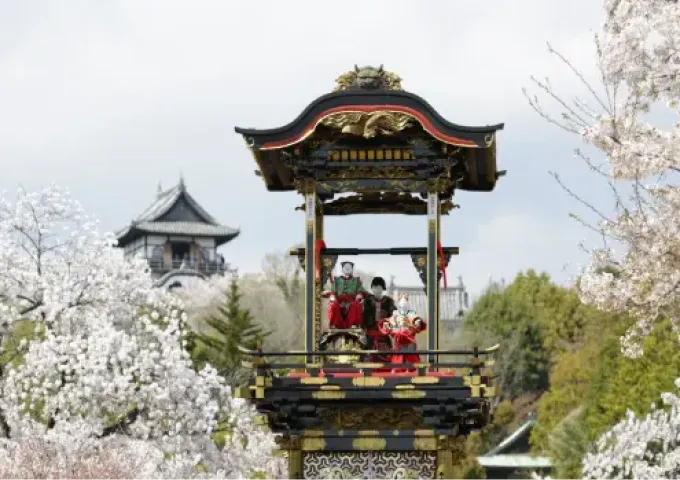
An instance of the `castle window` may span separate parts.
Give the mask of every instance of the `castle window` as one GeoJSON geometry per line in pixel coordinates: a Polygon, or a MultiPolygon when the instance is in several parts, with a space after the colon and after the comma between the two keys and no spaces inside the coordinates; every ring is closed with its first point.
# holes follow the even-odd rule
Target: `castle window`
{"type": "Polygon", "coordinates": [[[181,260],[185,258],[185,257],[189,258],[190,248],[190,243],[172,243],[171,246],[173,260],[181,260]]]}

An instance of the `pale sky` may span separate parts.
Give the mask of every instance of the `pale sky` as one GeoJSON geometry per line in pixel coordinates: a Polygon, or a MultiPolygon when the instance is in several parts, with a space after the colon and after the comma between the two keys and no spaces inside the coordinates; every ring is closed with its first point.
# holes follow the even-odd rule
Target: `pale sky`
{"type": "MultiPolygon", "coordinates": [[[[492,193],[459,193],[455,200],[463,207],[443,219],[442,244],[461,247],[461,255],[453,259],[448,270],[449,279],[461,275],[473,295],[491,279],[512,278],[517,271],[531,267],[549,272],[557,281],[568,282],[586,258],[577,245],[598,241],[567,216],[580,208],[549,176],[548,170],[558,171],[570,185],[600,205],[609,201],[606,191],[571,154],[581,141],[548,124],[532,111],[522,93],[531,75],[547,76],[567,99],[583,90],[574,78],[545,48],[548,41],[594,79],[593,33],[601,23],[601,4],[593,0],[379,1],[151,1],[4,1],[0,10],[0,189],[14,190],[18,184],[33,189],[53,183],[68,187],[108,231],[124,227],[153,201],[159,180],[165,189],[176,183],[182,171],[189,191],[207,211],[229,226],[242,228],[242,235],[223,249],[224,256],[243,271],[257,271],[265,253],[284,250],[303,239],[303,214],[293,209],[303,201],[296,193],[267,193],[262,180],[253,174],[256,165],[233,126],[271,128],[290,122],[315,98],[332,90],[335,78],[357,64],[381,64],[402,76],[404,88],[423,97],[448,120],[464,125],[507,124],[498,137],[498,167],[509,171],[492,193]]],[[[425,246],[426,219],[385,215],[328,218],[325,239],[330,247],[425,246]]],[[[395,274],[400,285],[420,283],[408,257],[373,257],[354,258],[359,268],[386,276],[395,274]]]]}

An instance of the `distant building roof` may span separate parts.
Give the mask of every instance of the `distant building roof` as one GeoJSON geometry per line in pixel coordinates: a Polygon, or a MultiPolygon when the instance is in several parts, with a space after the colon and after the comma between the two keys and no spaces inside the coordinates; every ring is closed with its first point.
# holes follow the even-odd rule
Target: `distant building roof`
{"type": "Polygon", "coordinates": [[[533,428],[535,424],[535,420],[531,415],[525,422],[495,447],[490,450],[487,454],[493,456],[501,453],[510,447],[519,439],[524,435],[529,433],[533,428]]]}
{"type": "Polygon", "coordinates": [[[549,469],[553,466],[550,458],[541,456],[533,456],[528,453],[502,453],[512,449],[517,442],[521,443],[522,438],[528,436],[535,425],[535,418],[531,413],[526,421],[497,445],[484,455],[477,457],[477,460],[481,466],[485,468],[506,469],[549,469]]]}
{"type": "Polygon", "coordinates": [[[154,233],[170,235],[188,235],[209,237],[228,236],[234,236],[238,235],[239,231],[228,227],[219,225],[203,224],[195,222],[181,222],[145,222],[137,223],[133,226],[138,230],[150,233],[154,233]]]}
{"type": "Polygon", "coordinates": [[[217,220],[205,211],[188,192],[182,177],[176,186],[164,191],[159,187],[156,200],[128,226],[117,233],[118,245],[123,246],[146,234],[181,235],[216,238],[217,245],[224,244],[240,235],[240,230],[219,224],[217,220]]]}

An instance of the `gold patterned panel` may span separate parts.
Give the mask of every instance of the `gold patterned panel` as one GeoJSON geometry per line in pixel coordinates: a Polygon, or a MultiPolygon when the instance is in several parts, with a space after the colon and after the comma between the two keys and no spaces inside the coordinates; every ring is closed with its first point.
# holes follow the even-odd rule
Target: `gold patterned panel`
{"type": "Polygon", "coordinates": [[[369,166],[353,166],[344,170],[330,172],[326,175],[328,180],[372,179],[413,179],[417,178],[417,172],[405,167],[383,166],[367,167],[369,166]]]}
{"type": "Polygon", "coordinates": [[[346,393],[342,391],[320,391],[316,392],[313,392],[312,396],[316,399],[329,400],[333,400],[342,399],[346,397],[346,393]]]}
{"type": "Polygon", "coordinates": [[[385,383],[385,377],[370,376],[365,377],[358,377],[353,379],[351,383],[355,386],[368,387],[374,387],[383,386],[385,383]]]}
{"type": "Polygon", "coordinates": [[[319,181],[317,184],[321,190],[329,193],[350,192],[372,192],[376,193],[382,191],[405,192],[414,192],[423,186],[425,182],[417,179],[388,179],[382,181],[382,186],[375,188],[362,186],[358,178],[350,180],[329,180],[319,181]]]}
{"type": "Polygon", "coordinates": [[[369,407],[363,407],[354,409],[325,409],[320,414],[320,423],[319,428],[336,430],[349,429],[367,429],[388,430],[392,429],[403,430],[415,430],[423,427],[424,425],[421,414],[412,408],[402,407],[385,408],[369,407]]]}
{"type": "Polygon", "coordinates": [[[426,392],[421,390],[405,390],[403,391],[396,391],[392,392],[391,397],[398,399],[417,399],[426,397],[426,392]]]}
{"type": "Polygon", "coordinates": [[[364,368],[383,368],[384,364],[383,363],[367,362],[357,362],[359,363],[354,363],[352,366],[359,369],[364,368]]]}
{"type": "Polygon", "coordinates": [[[416,437],[413,442],[415,449],[421,451],[437,451],[437,439],[433,436],[431,437],[416,437]]]}
{"type": "Polygon", "coordinates": [[[313,384],[320,385],[325,384],[329,381],[327,377],[305,377],[300,379],[300,383],[305,384],[313,384]]]}
{"type": "MultiPolygon", "coordinates": [[[[349,160],[360,160],[358,161],[391,159],[398,160],[412,160],[416,159],[413,149],[409,148],[393,148],[391,149],[353,149],[333,150],[329,152],[327,158],[332,161],[349,160]]],[[[388,165],[385,168],[395,168],[388,165]]],[[[381,166],[378,161],[376,167],[381,166]]]]}
{"type": "Polygon", "coordinates": [[[329,340],[328,347],[331,351],[346,352],[341,354],[326,356],[327,360],[332,363],[345,364],[350,364],[358,362],[361,360],[361,355],[356,353],[362,351],[364,347],[361,343],[358,338],[348,335],[338,335],[329,340]]]}
{"type": "Polygon", "coordinates": [[[383,438],[356,438],[352,440],[352,445],[353,449],[357,450],[372,451],[377,451],[384,450],[386,446],[386,440],[383,438]]]}
{"type": "Polygon", "coordinates": [[[320,437],[313,437],[309,438],[304,436],[302,439],[302,451],[322,451],[326,448],[326,443],[324,439],[320,437]]]}
{"type": "Polygon", "coordinates": [[[416,377],[412,377],[411,379],[411,383],[418,384],[431,384],[440,383],[440,379],[439,377],[429,376],[420,376],[416,377]]]}
{"type": "Polygon", "coordinates": [[[236,398],[240,398],[244,399],[251,398],[250,392],[249,388],[245,387],[236,387],[234,390],[234,397],[236,398]]]}

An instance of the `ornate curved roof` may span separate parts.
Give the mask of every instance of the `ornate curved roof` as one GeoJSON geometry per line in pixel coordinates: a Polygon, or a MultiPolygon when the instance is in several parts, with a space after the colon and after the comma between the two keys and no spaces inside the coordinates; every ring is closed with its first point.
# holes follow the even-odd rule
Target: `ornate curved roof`
{"type": "MultiPolygon", "coordinates": [[[[321,96],[308,105],[298,117],[286,125],[277,128],[263,129],[235,127],[235,131],[242,135],[260,167],[259,171],[269,191],[286,191],[294,189],[293,173],[284,160],[282,150],[299,144],[324,129],[369,139],[380,136],[385,132],[388,136],[400,132],[410,138],[415,135],[466,150],[470,165],[495,165],[496,132],[504,127],[503,123],[483,126],[469,126],[456,124],[445,119],[427,102],[419,96],[401,89],[401,79],[394,74],[381,68],[365,67],[349,72],[336,80],[338,84],[334,92],[321,96]]],[[[481,174],[475,171],[457,185],[460,189],[486,191],[492,190],[495,184],[496,171],[485,172],[482,176],[488,176],[488,180],[481,183],[472,176],[481,174]]]]}
{"type": "Polygon", "coordinates": [[[245,136],[250,146],[256,150],[268,150],[282,148],[299,143],[312,134],[323,119],[333,114],[358,112],[367,113],[382,111],[402,113],[412,117],[418,121],[425,131],[441,142],[457,146],[472,148],[488,148],[493,141],[495,132],[502,129],[504,125],[500,124],[477,127],[458,125],[444,119],[432,106],[419,96],[405,91],[354,91],[350,90],[326,94],[316,99],[294,120],[285,126],[269,129],[254,129],[235,127],[236,132],[245,136]]]}

